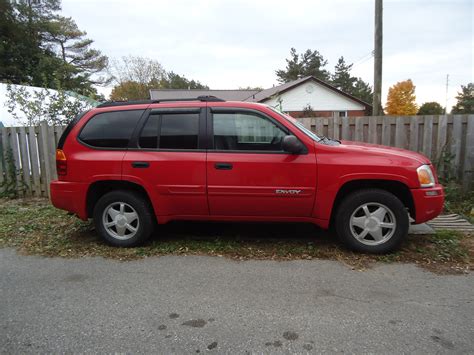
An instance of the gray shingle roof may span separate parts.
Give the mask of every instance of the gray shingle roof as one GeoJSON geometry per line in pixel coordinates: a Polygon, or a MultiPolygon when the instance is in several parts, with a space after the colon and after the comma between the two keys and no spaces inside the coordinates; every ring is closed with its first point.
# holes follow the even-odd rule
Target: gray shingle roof
{"type": "Polygon", "coordinates": [[[195,89],[191,90],[159,89],[150,89],[150,95],[152,100],[184,98],[195,98],[199,96],[205,96],[209,95],[217,97],[227,101],[240,101],[261,102],[275,95],[286,91],[306,81],[312,80],[335,92],[361,104],[368,108],[372,106],[371,105],[355,97],[336,88],[313,76],[307,76],[284,84],[260,91],[256,90],[205,90],[195,89]]]}
{"type": "Polygon", "coordinates": [[[150,89],[150,95],[152,100],[168,99],[181,98],[195,98],[199,96],[209,96],[207,95],[215,96],[224,100],[229,101],[246,101],[246,99],[259,92],[257,90],[205,90],[195,89],[191,90],[157,89],[150,89]]]}

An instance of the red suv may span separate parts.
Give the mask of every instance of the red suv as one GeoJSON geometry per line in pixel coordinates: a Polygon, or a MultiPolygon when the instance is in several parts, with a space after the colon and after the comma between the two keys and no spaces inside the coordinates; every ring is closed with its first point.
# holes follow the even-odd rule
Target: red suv
{"type": "Polygon", "coordinates": [[[98,232],[107,242],[115,246],[131,247],[143,242],[152,234],[155,225],[175,220],[298,222],[311,222],[325,229],[333,226],[346,246],[357,251],[383,253],[394,250],[407,234],[410,216],[418,224],[438,216],[442,209],[444,200],[443,188],[439,184],[433,167],[427,158],[411,151],[374,145],[335,140],[315,134],[290,117],[262,104],[224,101],[214,97],[206,96],[191,100],[104,103],[78,116],[69,125],[60,139],[57,151],[58,180],[51,182],[51,196],[54,206],[74,213],[83,220],[93,218],[98,232]]]}

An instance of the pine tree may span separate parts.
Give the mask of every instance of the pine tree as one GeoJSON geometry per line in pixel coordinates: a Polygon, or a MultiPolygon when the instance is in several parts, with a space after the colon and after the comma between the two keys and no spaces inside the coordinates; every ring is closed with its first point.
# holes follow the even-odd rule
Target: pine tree
{"type": "Polygon", "coordinates": [[[457,101],[456,105],[452,107],[451,113],[456,114],[461,114],[474,113],[474,83],[470,83],[465,86],[461,85],[461,90],[456,97],[457,101]]]}
{"type": "Polygon", "coordinates": [[[302,54],[298,54],[295,48],[290,48],[290,58],[286,60],[287,64],[285,69],[276,70],[276,74],[280,83],[284,83],[296,80],[303,77],[312,76],[329,83],[330,76],[329,72],[323,68],[327,65],[327,60],[316,50],[313,51],[309,49],[302,54]]]}
{"type": "Polygon", "coordinates": [[[332,77],[332,85],[344,92],[353,94],[354,90],[354,87],[357,80],[356,78],[351,76],[350,72],[352,68],[352,64],[346,64],[343,55],[338,60],[338,61],[335,67],[335,71],[332,77]]]}

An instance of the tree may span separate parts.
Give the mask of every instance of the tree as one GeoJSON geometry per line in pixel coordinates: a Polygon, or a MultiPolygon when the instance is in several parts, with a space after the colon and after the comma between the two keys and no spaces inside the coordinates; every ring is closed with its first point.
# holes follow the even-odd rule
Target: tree
{"type": "Polygon", "coordinates": [[[159,88],[168,89],[209,89],[207,86],[202,84],[198,81],[193,80],[189,80],[183,76],[181,76],[171,71],[172,72],[167,72],[165,76],[162,80],[159,88]]]}
{"type": "Polygon", "coordinates": [[[258,86],[252,87],[254,86],[248,86],[244,87],[239,87],[239,90],[247,90],[262,91],[263,89],[263,87],[258,86]]]}
{"type": "Polygon", "coordinates": [[[372,87],[361,78],[360,77],[356,79],[353,89],[351,93],[354,96],[367,103],[371,104],[373,99],[373,92],[372,87]]]}
{"type": "Polygon", "coordinates": [[[9,113],[21,124],[29,126],[39,125],[41,121],[45,121],[50,125],[65,125],[78,114],[92,107],[96,102],[86,97],[71,96],[68,92],[61,90],[41,89],[32,91],[23,86],[15,87],[9,84],[7,87],[7,100],[6,105],[9,113]]]}
{"type": "Polygon", "coordinates": [[[92,40],[85,37],[87,33],[80,30],[74,20],[69,17],[56,16],[53,20],[48,23],[48,31],[45,35],[45,41],[49,44],[51,49],[57,52],[58,56],[62,61],[62,66],[58,71],[58,78],[63,89],[70,89],[85,95],[95,94],[95,89],[92,89],[92,85],[100,85],[108,83],[111,80],[105,76],[99,76],[106,68],[108,64],[108,58],[95,49],[91,48],[92,40]]]}
{"type": "Polygon", "coordinates": [[[185,77],[177,74],[171,71],[167,73],[158,61],[148,58],[129,55],[118,60],[112,61],[109,67],[109,72],[116,84],[113,89],[109,99],[118,101],[125,100],[131,100],[148,99],[150,89],[208,89],[208,87],[195,80],[189,80],[185,77]]]}
{"type": "Polygon", "coordinates": [[[470,113],[474,113],[474,83],[469,83],[465,86],[461,85],[461,90],[456,97],[457,101],[456,105],[452,107],[451,113],[455,114],[470,113]]]}
{"type": "Polygon", "coordinates": [[[417,113],[417,115],[436,115],[443,114],[444,112],[444,108],[437,102],[424,102],[420,107],[417,113]]]}
{"type": "Polygon", "coordinates": [[[412,81],[409,78],[408,80],[399,82],[388,89],[387,104],[385,110],[388,115],[414,115],[418,112],[418,107],[416,103],[415,88],[412,81]]]}
{"type": "Polygon", "coordinates": [[[110,95],[110,100],[116,101],[120,101],[137,100],[149,99],[149,94],[150,86],[147,84],[140,83],[133,81],[125,81],[115,86],[114,87],[110,95]]]}
{"type": "Polygon", "coordinates": [[[42,47],[42,41],[46,28],[46,24],[50,19],[53,12],[58,10],[59,2],[54,0],[46,1],[36,1],[20,0],[14,1],[0,0],[0,80],[18,84],[27,84],[39,86],[51,84],[54,80],[54,71],[59,62],[51,51],[42,47]]]}
{"type": "Polygon", "coordinates": [[[330,75],[327,70],[323,69],[327,64],[327,60],[316,50],[313,51],[308,48],[303,54],[298,54],[295,48],[290,48],[290,58],[286,60],[287,64],[286,69],[276,70],[276,74],[280,83],[285,83],[307,76],[313,76],[326,82],[330,81],[330,75]]]}
{"type": "Polygon", "coordinates": [[[16,84],[22,84],[55,89],[64,89],[73,90],[82,94],[96,96],[96,91],[93,85],[105,82],[99,77],[106,65],[107,58],[98,51],[91,48],[92,40],[84,38],[86,33],[79,30],[73,19],[62,17],[58,13],[61,9],[60,0],[0,0],[0,80],[16,84]]]}
{"type": "Polygon", "coordinates": [[[346,64],[343,55],[338,60],[338,61],[335,67],[335,72],[331,75],[332,81],[332,85],[344,92],[352,94],[357,78],[351,76],[350,72],[352,68],[352,64],[346,64]]]}

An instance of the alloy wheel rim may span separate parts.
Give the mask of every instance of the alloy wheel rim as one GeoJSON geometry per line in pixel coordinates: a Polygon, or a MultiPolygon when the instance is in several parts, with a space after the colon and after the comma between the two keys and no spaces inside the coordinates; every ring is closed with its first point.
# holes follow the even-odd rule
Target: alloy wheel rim
{"type": "Polygon", "coordinates": [[[107,233],[112,237],[119,240],[126,240],[134,237],[139,229],[139,223],[140,223],[138,214],[132,206],[124,202],[113,202],[104,209],[102,219],[103,225],[107,233]]]}
{"type": "Polygon", "coordinates": [[[349,221],[351,234],[357,240],[363,244],[371,246],[380,245],[386,243],[394,234],[396,230],[396,219],[392,210],[383,204],[372,202],[363,204],[355,209],[351,216],[349,221]]]}

